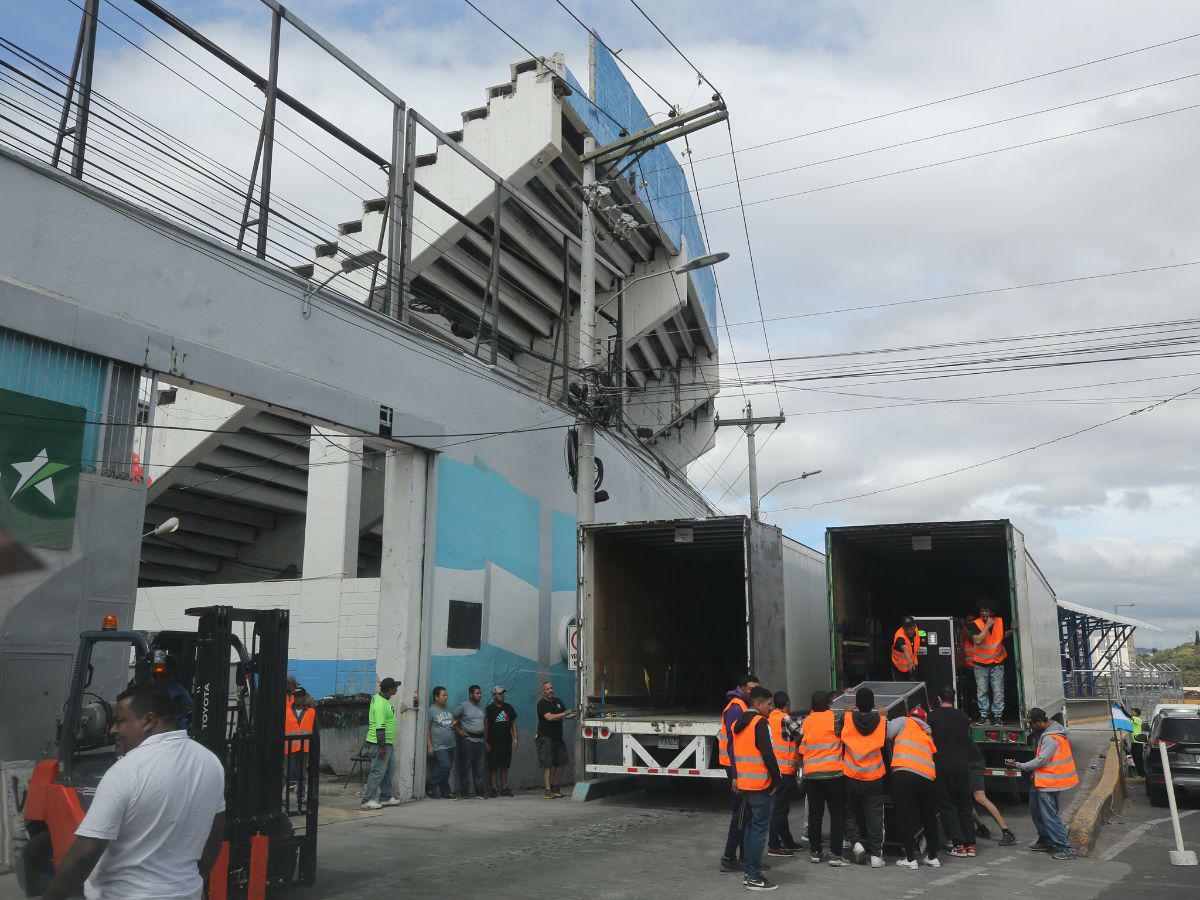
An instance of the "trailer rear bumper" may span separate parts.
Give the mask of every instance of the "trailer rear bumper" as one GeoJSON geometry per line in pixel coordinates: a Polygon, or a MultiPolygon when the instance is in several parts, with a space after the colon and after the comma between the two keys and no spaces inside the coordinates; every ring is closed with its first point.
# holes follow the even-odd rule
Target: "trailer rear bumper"
{"type": "Polygon", "coordinates": [[[605,774],[668,776],[672,777],[715,778],[725,779],[727,775],[724,769],[664,768],[659,767],[588,764],[587,769],[588,773],[605,774]]]}
{"type": "Polygon", "coordinates": [[[726,778],[725,770],[715,765],[717,723],[709,721],[697,722],[634,721],[609,719],[593,720],[585,719],[583,723],[583,738],[596,741],[597,751],[612,737],[620,737],[619,761],[613,759],[615,747],[608,749],[606,762],[589,762],[585,770],[591,774],[644,775],[695,778],[726,778]]]}

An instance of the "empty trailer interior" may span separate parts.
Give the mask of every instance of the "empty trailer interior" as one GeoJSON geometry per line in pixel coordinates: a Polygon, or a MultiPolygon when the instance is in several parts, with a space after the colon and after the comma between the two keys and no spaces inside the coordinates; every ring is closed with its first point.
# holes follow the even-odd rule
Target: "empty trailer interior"
{"type": "Polygon", "coordinates": [[[745,670],[748,652],[745,519],[736,517],[679,522],[641,523],[592,528],[591,558],[594,640],[587,703],[592,706],[628,706],[719,713],[724,693],[745,670]]]}

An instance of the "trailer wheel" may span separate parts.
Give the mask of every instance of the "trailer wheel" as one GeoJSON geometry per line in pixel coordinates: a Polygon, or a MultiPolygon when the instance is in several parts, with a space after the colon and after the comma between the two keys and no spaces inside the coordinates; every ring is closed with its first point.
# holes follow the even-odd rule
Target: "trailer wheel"
{"type": "Polygon", "coordinates": [[[21,853],[20,863],[16,867],[18,882],[27,897],[39,897],[44,893],[54,874],[53,857],[51,839],[48,831],[39,831],[29,837],[21,853]]]}

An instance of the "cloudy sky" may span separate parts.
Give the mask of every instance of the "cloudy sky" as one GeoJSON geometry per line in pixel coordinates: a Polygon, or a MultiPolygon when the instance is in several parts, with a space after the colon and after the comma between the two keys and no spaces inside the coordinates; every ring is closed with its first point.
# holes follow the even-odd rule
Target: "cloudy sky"
{"type": "MultiPolygon", "coordinates": [[[[1200,392],[1130,415],[1200,386],[1196,308],[1200,253],[1200,178],[1195,177],[1200,111],[1200,15],[1196,3],[1061,2],[893,3],[639,0],[644,8],[723,94],[729,106],[761,296],[756,298],[725,129],[714,127],[691,141],[713,246],[733,255],[719,270],[724,302],[722,415],[733,416],[749,398],[760,415],[784,410],[788,424],[759,440],[762,490],[810,468],[822,474],[771,492],[765,515],[798,539],[819,547],[828,524],[1008,517],[1017,524],[1061,597],[1107,610],[1118,602],[1165,633],[1139,635],[1139,646],[1178,644],[1200,626],[1200,392]],[[847,312],[826,312],[1092,276],[1108,277],[847,312]],[[961,364],[933,374],[912,369],[948,361],[961,364]],[[1083,434],[1008,456],[1085,429],[1083,434]]],[[[450,129],[522,52],[465,3],[298,0],[289,4],[421,111],[450,129]]],[[[119,12],[166,32],[129,0],[104,5],[104,19],[129,40],[102,31],[96,77],[100,89],[229,165],[245,169],[257,129],[256,109],[119,12]],[[190,87],[143,50],[188,75],[190,87]]],[[[293,33],[284,36],[281,85],[386,155],[390,114],[385,104],[293,33]]],[[[712,93],[627,1],[567,3],[673,104],[696,106],[712,93]]],[[[358,197],[383,180],[292,118],[284,120],[338,162],[315,167],[285,153],[276,159],[278,188],[329,222],[355,218],[358,197]]],[[[562,51],[578,75],[586,73],[586,35],[554,0],[476,0],[478,6],[538,54],[562,51]]],[[[256,0],[166,4],[263,71],[270,16],[256,0]]],[[[68,67],[79,10],[68,0],[5,6],[3,31],[62,68],[68,67]]],[[[716,448],[692,468],[692,477],[724,510],[747,508],[744,442],[724,428],[716,448]]],[[[646,89],[642,100],[655,113],[663,104],[646,89]]]]}

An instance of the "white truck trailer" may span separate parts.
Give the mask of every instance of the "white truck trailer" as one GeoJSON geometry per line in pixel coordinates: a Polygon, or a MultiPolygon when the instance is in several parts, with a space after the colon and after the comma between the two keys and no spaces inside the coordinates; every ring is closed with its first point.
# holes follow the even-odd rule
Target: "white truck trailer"
{"type": "Polygon", "coordinates": [[[703,778],[726,777],[717,764],[716,740],[726,693],[746,671],[754,672],[770,690],[787,690],[803,708],[813,690],[827,687],[830,667],[824,555],[784,536],[778,528],[740,516],[592,525],[581,528],[579,667],[577,682],[583,757],[588,778],[608,774],[703,778]]]}

